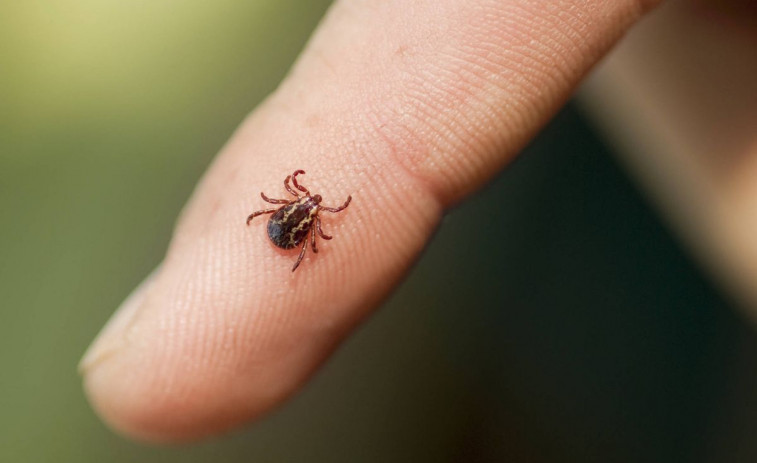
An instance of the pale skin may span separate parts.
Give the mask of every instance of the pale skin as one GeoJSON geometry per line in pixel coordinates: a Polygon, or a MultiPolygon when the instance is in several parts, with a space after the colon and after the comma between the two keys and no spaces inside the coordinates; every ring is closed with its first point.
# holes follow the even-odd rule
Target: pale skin
{"type": "Polygon", "coordinates": [[[205,175],[182,214],[163,263],[124,304],[86,354],[81,365],[86,391],[96,411],[111,427],[134,438],[153,441],[189,441],[220,433],[253,422],[295,393],[350,331],[383,301],[408,272],[447,209],[468,196],[503,168],[564,103],[592,66],[658,2],[634,0],[337,0],[282,86],[244,122],[205,175]],[[305,257],[301,268],[292,274],[293,253],[272,247],[264,230],[244,225],[249,214],[266,206],[259,193],[285,198],[282,177],[297,168],[306,169],[308,189],[323,195],[326,204],[339,204],[351,195],[350,208],[324,218],[325,231],[335,238],[305,257]],[[395,205],[401,203],[404,213],[396,214],[395,205]]]}

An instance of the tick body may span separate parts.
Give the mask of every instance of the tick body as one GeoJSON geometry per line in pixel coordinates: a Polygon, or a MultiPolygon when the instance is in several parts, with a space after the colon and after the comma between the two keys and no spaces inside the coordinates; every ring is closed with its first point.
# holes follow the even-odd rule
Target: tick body
{"type": "Polygon", "coordinates": [[[296,177],[300,174],[305,174],[304,170],[297,170],[291,175],[286,177],[284,183],[286,190],[296,198],[292,200],[284,199],[271,199],[261,192],[261,196],[266,202],[283,206],[257,211],[249,215],[247,219],[247,226],[256,216],[273,213],[267,224],[268,235],[272,243],[281,249],[291,249],[301,245],[301,251],[292,269],[293,273],[300,264],[304,256],[309,240],[314,253],[318,252],[316,244],[316,234],[327,241],[333,238],[324,233],[321,227],[320,211],[326,211],[335,213],[346,209],[352,200],[350,195],[342,206],[335,208],[328,207],[321,205],[322,198],[319,194],[311,195],[308,189],[298,183],[296,177]],[[294,187],[290,186],[290,179],[294,187]]]}

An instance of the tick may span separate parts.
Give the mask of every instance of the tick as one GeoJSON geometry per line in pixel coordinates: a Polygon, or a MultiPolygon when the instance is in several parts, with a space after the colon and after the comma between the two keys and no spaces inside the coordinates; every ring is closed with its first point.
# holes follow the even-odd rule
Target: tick
{"type": "Polygon", "coordinates": [[[339,212],[347,208],[351,201],[351,194],[342,206],[334,208],[321,205],[322,198],[319,194],[311,195],[308,189],[299,184],[296,177],[300,174],[305,174],[304,170],[297,170],[291,175],[286,177],[284,183],[285,189],[296,198],[292,200],[284,199],[270,199],[261,191],[262,200],[272,204],[284,204],[280,207],[262,210],[254,212],[247,217],[247,226],[256,216],[273,213],[268,222],[267,231],[269,237],[273,244],[282,249],[290,249],[294,248],[302,243],[300,254],[292,269],[292,273],[298,268],[306,251],[309,234],[313,252],[317,254],[316,233],[326,240],[331,240],[332,236],[327,235],[322,231],[320,212],[325,211],[334,213],[339,212]],[[293,184],[295,188],[290,187],[290,179],[293,184]]]}

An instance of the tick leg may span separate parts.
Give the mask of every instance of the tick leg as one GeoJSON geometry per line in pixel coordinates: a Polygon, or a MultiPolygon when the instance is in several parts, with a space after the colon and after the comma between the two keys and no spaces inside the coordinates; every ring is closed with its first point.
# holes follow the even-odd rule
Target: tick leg
{"type": "Polygon", "coordinates": [[[348,196],[348,197],[345,203],[341,206],[336,208],[332,208],[324,206],[320,206],[320,209],[326,210],[326,211],[334,213],[341,211],[348,207],[351,201],[351,196],[348,196]]]}
{"type": "Polygon", "coordinates": [[[316,216],[316,227],[314,227],[314,231],[316,228],[318,233],[323,239],[327,240],[331,240],[333,236],[326,235],[323,231],[321,227],[321,220],[319,216],[316,216]]]}
{"type": "Polygon", "coordinates": [[[257,211],[249,215],[246,222],[248,226],[249,225],[253,218],[258,216],[260,215],[272,213],[277,211],[279,209],[273,208],[269,209],[257,211]]]}
{"type": "Polygon", "coordinates": [[[291,175],[287,176],[284,182],[285,187],[288,192],[295,196],[299,198],[299,194],[290,186],[289,182],[292,177],[291,175]]]}
{"type": "Polygon", "coordinates": [[[287,204],[291,202],[291,201],[283,199],[274,199],[268,198],[262,191],[261,193],[261,197],[262,197],[264,201],[274,204],[287,204]]]}
{"type": "Polygon", "coordinates": [[[310,193],[308,189],[303,186],[299,185],[296,179],[296,176],[300,174],[305,174],[305,171],[301,170],[297,170],[292,174],[291,178],[294,185],[297,189],[309,195],[310,195],[310,193]]]}
{"type": "Polygon", "coordinates": [[[297,260],[292,269],[292,272],[294,272],[300,264],[304,256],[306,249],[307,249],[308,239],[307,234],[304,240],[302,248],[297,260]]]}
{"type": "Polygon", "coordinates": [[[315,227],[311,227],[311,239],[312,249],[314,253],[317,253],[318,251],[316,245],[316,231],[315,227]]]}

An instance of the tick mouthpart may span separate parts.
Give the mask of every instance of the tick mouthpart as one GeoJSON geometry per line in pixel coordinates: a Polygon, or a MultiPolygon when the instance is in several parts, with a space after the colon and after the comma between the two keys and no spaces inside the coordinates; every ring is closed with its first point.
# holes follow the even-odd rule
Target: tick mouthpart
{"type": "Polygon", "coordinates": [[[312,197],[313,201],[316,205],[321,203],[322,199],[321,195],[317,194],[312,197]]]}

